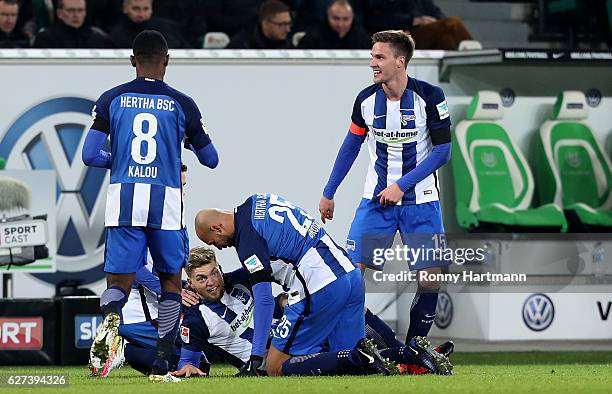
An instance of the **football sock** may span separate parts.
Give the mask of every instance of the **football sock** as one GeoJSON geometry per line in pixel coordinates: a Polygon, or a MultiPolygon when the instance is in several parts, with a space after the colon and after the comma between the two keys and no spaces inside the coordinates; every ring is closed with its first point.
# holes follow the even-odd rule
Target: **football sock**
{"type": "Polygon", "coordinates": [[[171,355],[178,331],[179,323],[179,318],[181,307],[181,295],[177,293],[163,292],[160,298],[158,317],[158,329],[157,352],[157,357],[153,365],[152,373],[162,375],[168,373],[168,366],[167,357],[171,355]]]}
{"type": "Polygon", "coordinates": [[[127,296],[123,288],[117,286],[113,286],[106,289],[102,294],[100,298],[100,307],[104,317],[111,313],[119,314],[123,306],[127,300],[127,296]]]}
{"type": "Polygon", "coordinates": [[[410,339],[416,336],[427,336],[431,327],[431,326],[435,319],[436,308],[438,299],[438,291],[423,291],[419,290],[415,295],[410,312],[410,322],[408,332],[407,331],[406,343],[409,343],[410,339]]]}
{"type": "Polygon", "coordinates": [[[317,353],[305,356],[296,356],[291,358],[283,363],[282,368],[283,375],[287,376],[296,375],[314,375],[318,376],[335,375],[345,373],[349,373],[364,366],[366,362],[361,357],[355,348],[351,350],[345,350],[337,352],[329,352],[317,353]]]}
{"type": "Polygon", "coordinates": [[[395,363],[404,364],[418,364],[418,362],[406,346],[397,347],[384,349],[379,351],[382,357],[387,358],[395,363]]]}
{"type": "Polygon", "coordinates": [[[373,340],[379,349],[397,347],[405,345],[397,339],[393,330],[383,321],[376,315],[374,314],[368,309],[365,315],[366,333],[366,337],[373,340]]]}

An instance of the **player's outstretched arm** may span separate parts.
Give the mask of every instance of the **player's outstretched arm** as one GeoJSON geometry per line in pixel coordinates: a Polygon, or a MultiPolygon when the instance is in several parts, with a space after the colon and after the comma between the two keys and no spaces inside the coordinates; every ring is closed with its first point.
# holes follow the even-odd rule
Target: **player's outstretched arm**
{"type": "Polygon", "coordinates": [[[253,284],[254,310],[254,330],[251,355],[256,356],[263,357],[265,352],[273,317],[275,302],[272,292],[271,282],[264,281],[253,284]]]}
{"type": "Polygon", "coordinates": [[[219,162],[218,154],[212,142],[211,142],[198,150],[194,148],[192,149],[196,155],[199,162],[203,165],[212,169],[216,168],[219,162]]]}
{"type": "Polygon", "coordinates": [[[360,149],[365,137],[349,131],[340,148],[331,173],[327,183],[323,191],[323,197],[320,202],[319,209],[321,214],[321,218],[324,223],[326,219],[333,219],[333,214],[335,206],[333,200],[335,192],[348,173],[359,153],[360,149]]]}
{"type": "Polygon", "coordinates": [[[108,135],[106,133],[94,129],[90,129],[85,140],[82,151],[82,159],[84,163],[89,166],[105,168],[110,168],[111,162],[111,153],[103,149],[108,135]]]}
{"type": "Polygon", "coordinates": [[[207,374],[194,365],[199,365],[202,357],[202,351],[194,351],[187,349],[183,346],[181,350],[180,360],[179,361],[177,371],[170,373],[174,376],[179,377],[202,377],[207,376],[207,374]]]}

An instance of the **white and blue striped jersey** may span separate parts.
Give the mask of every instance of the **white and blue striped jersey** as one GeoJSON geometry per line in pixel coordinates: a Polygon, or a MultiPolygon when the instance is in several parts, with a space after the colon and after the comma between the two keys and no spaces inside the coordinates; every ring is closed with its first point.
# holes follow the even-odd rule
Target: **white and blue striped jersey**
{"type": "Polygon", "coordinates": [[[182,143],[186,135],[192,141],[198,140],[200,145],[205,145],[211,141],[205,131],[199,109],[192,99],[167,85],[162,81],[140,77],[105,92],[97,101],[93,111],[95,129],[110,134],[111,154],[110,183],[108,187],[105,222],[106,227],[123,226],[139,226],[167,230],[180,230],[184,225],[180,170],[182,143]]]}
{"type": "MultiPolygon", "coordinates": [[[[450,117],[443,91],[438,87],[414,78],[409,78],[407,86],[400,100],[396,101],[388,100],[381,84],[371,85],[360,92],[355,101],[351,119],[350,132],[366,138],[369,151],[370,161],[363,194],[364,198],[371,199],[387,187],[412,170],[428,156],[433,148],[431,134],[439,130],[450,128],[450,117]]],[[[436,171],[425,178],[412,189],[407,190],[398,205],[418,204],[439,200],[439,183],[436,171]]]]}
{"type": "Polygon", "coordinates": [[[250,358],[254,331],[253,318],[254,303],[251,291],[245,286],[241,284],[229,286],[219,301],[203,301],[199,304],[188,308],[181,324],[180,333],[184,348],[188,350],[198,352],[210,349],[219,353],[230,363],[239,367],[250,358]]]}
{"type": "Polygon", "coordinates": [[[284,283],[288,288],[290,305],[296,303],[321,289],[346,273],[355,269],[344,250],[338,246],[318,223],[302,209],[274,194],[257,194],[251,196],[235,210],[235,246],[240,260],[249,273],[253,284],[264,281],[284,283]],[[275,260],[274,266],[270,263],[275,260]]]}

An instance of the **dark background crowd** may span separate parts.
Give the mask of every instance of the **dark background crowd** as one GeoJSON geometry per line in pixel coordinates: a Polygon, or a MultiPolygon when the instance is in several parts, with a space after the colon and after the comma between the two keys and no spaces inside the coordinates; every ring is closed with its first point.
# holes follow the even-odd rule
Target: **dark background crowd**
{"type": "Polygon", "coordinates": [[[390,29],[409,30],[417,42],[417,48],[440,49],[456,49],[459,41],[471,39],[460,18],[445,16],[432,0],[189,0],[0,0],[0,48],[131,48],[133,38],[144,29],[156,29],[164,34],[171,48],[202,48],[206,32],[222,32],[229,38],[226,48],[245,49],[287,49],[296,47],[306,49],[366,49],[371,47],[370,35],[376,31],[390,29]]]}

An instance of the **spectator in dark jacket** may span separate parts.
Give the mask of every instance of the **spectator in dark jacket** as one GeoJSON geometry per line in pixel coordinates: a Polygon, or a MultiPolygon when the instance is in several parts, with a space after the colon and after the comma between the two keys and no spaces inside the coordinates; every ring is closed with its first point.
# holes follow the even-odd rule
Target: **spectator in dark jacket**
{"type": "Polygon", "coordinates": [[[299,43],[299,48],[306,49],[369,49],[372,45],[371,38],[366,31],[354,23],[354,14],[350,3],[346,0],[333,0],[327,10],[327,20],[321,25],[319,29],[307,31],[306,36],[301,39],[299,43]]]}
{"type": "Polygon", "coordinates": [[[263,3],[259,9],[258,14],[258,22],[255,28],[245,29],[233,36],[227,48],[234,49],[286,49],[293,48],[289,36],[292,24],[290,9],[286,4],[275,0],[270,0],[263,3]]]}
{"type": "Polygon", "coordinates": [[[57,19],[56,23],[48,28],[42,29],[36,36],[34,43],[34,47],[41,48],[112,48],[112,44],[107,35],[101,30],[85,24],[86,10],[86,4],[85,0],[58,0],[56,13],[57,19]]]}
{"type": "Polygon", "coordinates": [[[224,32],[231,37],[247,26],[254,26],[257,22],[257,14],[258,8],[263,1],[261,0],[206,0],[206,10],[208,31],[224,32]]]}
{"type": "Polygon", "coordinates": [[[19,5],[17,0],[0,0],[0,48],[24,48],[29,47],[29,40],[27,36],[16,29],[16,26],[19,9],[19,5]]]}
{"type": "Polygon", "coordinates": [[[119,24],[113,27],[110,32],[111,39],[117,48],[132,48],[132,44],[135,37],[142,31],[149,29],[160,31],[165,37],[170,48],[185,48],[189,46],[181,34],[179,26],[169,20],[161,18],[153,17],[152,0],[124,0],[123,5],[123,10],[125,17],[121,20],[119,24]]]}
{"type": "Polygon", "coordinates": [[[464,40],[473,39],[460,18],[456,17],[445,17],[440,8],[431,0],[368,0],[369,7],[365,14],[367,16],[365,21],[367,29],[372,33],[378,31],[391,29],[408,30],[414,39],[417,49],[456,49],[459,43],[464,40]]]}
{"type": "Polygon", "coordinates": [[[179,26],[182,37],[186,40],[190,47],[197,48],[201,48],[204,34],[207,32],[207,13],[204,0],[155,0],[153,3],[153,12],[155,16],[170,20],[179,26]]]}

